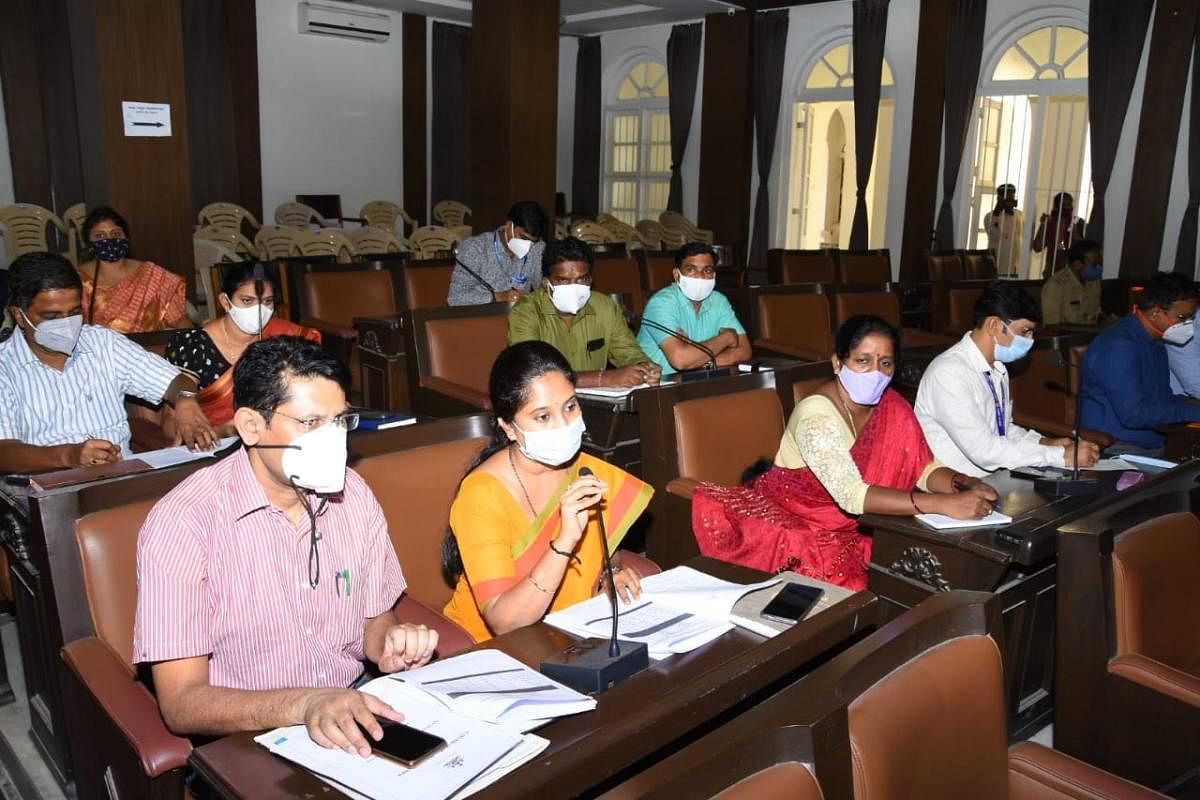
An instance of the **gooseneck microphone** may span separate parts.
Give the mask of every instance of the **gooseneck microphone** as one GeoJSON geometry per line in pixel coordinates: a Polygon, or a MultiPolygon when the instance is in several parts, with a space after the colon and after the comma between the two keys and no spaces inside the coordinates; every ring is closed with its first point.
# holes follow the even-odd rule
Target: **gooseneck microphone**
{"type": "MultiPolygon", "coordinates": [[[[608,593],[610,598],[612,614],[612,627],[609,645],[609,656],[614,658],[620,656],[621,652],[618,640],[618,600],[605,523],[602,511],[603,497],[596,504],[596,514],[601,534],[604,559],[604,567],[609,589],[608,593]]],[[[578,472],[581,477],[594,475],[591,469],[583,465],[578,472]]]]}
{"type": "Polygon", "coordinates": [[[666,334],[685,344],[700,350],[709,357],[709,362],[702,368],[707,369],[717,369],[717,358],[715,353],[703,343],[692,339],[660,323],[625,309],[624,314],[627,319],[650,327],[666,334]]]}

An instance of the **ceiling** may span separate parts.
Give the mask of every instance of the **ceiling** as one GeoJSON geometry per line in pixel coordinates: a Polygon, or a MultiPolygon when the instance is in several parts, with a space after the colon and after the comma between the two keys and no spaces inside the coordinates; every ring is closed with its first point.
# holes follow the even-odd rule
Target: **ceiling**
{"type": "MultiPolygon", "coordinates": [[[[564,35],[588,35],[629,28],[702,19],[706,15],[749,5],[735,0],[560,0],[560,15],[563,19],[561,30],[564,35]]],[[[362,4],[398,11],[420,14],[452,21],[469,22],[471,17],[471,0],[359,0],[362,4]]]]}

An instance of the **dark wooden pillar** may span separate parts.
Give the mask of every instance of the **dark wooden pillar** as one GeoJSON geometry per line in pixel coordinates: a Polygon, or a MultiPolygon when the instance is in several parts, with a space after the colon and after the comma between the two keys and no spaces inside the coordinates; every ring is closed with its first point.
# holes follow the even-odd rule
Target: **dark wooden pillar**
{"type": "MultiPolygon", "coordinates": [[[[1159,269],[1166,215],[1183,104],[1196,25],[1200,23],[1200,5],[1194,0],[1157,0],[1149,52],[1120,266],[1120,277],[1125,278],[1147,277],[1159,269]]],[[[1193,87],[1193,103],[1200,89],[1193,87]]],[[[1191,137],[1200,136],[1200,131],[1191,131],[1191,137]]]]}
{"type": "Polygon", "coordinates": [[[949,7],[948,0],[921,0],[914,97],[899,279],[903,284],[928,279],[923,252],[929,248],[934,227],[939,183],[946,61],[946,30],[949,7]]]}
{"type": "Polygon", "coordinates": [[[402,50],[403,66],[402,89],[403,139],[403,207],[422,224],[429,224],[431,219],[427,203],[428,173],[427,168],[427,19],[424,15],[404,13],[402,17],[402,50]]]}
{"type": "Polygon", "coordinates": [[[733,15],[718,13],[706,16],[704,34],[705,39],[697,223],[700,227],[713,230],[715,242],[735,246],[740,261],[746,258],[751,210],[750,190],[753,146],[753,75],[752,62],[753,14],[740,12],[733,15]]]}
{"type": "Polygon", "coordinates": [[[526,199],[539,201],[550,215],[555,208],[559,0],[490,0],[472,6],[472,94],[469,121],[472,126],[470,163],[472,224],[477,231],[499,226],[513,202],[526,199]]]}

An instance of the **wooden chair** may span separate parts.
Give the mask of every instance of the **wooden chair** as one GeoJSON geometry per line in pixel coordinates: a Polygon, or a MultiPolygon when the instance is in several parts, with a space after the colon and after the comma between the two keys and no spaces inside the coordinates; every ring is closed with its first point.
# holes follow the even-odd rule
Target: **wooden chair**
{"type": "Polygon", "coordinates": [[[927,252],[925,256],[930,282],[960,281],[966,277],[964,264],[961,256],[958,252],[944,253],[927,252]]]}
{"type": "Polygon", "coordinates": [[[835,329],[852,316],[860,314],[869,314],[881,317],[890,323],[901,332],[902,347],[948,346],[954,343],[958,337],[911,328],[903,327],[900,311],[900,298],[896,292],[883,289],[872,289],[862,290],[839,288],[833,295],[834,319],[835,329]]]}
{"type": "Polygon", "coordinates": [[[843,250],[837,251],[838,271],[838,280],[841,285],[881,284],[890,282],[892,278],[889,250],[885,249],[874,250],[854,251],[843,250]]]}
{"type": "Polygon", "coordinates": [[[463,226],[467,217],[472,215],[471,209],[460,201],[444,200],[434,204],[432,211],[433,219],[445,227],[451,228],[463,226]]]}
{"type": "Polygon", "coordinates": [[[293,257],[300,255],[299,242],[299,231],[291,227],[276,225],[263,225],[255,236],[255,243],[265,258],[274,259],[293,257]]]}
{"type": "Polygon", "coordinates": [[[593,270],[593,291],[608,294],[620,294],[628,310],[638,314],[644,310],[647,297],[645,292],[641,266],[636,258],[622,253],[597,256],[593,270]]]}
{"type": "Polygon", "coordinates": [[[431,308],[446,307],[451,279],[454,268],[454,259],[413,260],[403,266],[401,285],[404,309],[431,308]]]}
{"type": "Polygon", "coordinates": [[[962,260],[964,268],[964,277],[968,279],[983,279],[990,280],[997,277],[997,268],[993,254],[989,250],[983,249],[981,250],[960,250],[959,254],[962,260]]]}
{"type": "Polygon", "coordinates": [[[4,239],[6,252],[10,261],[26,253],[56,250],[50,245],[49,231],[52,227],[65,236],[68,232],[65,223],[56,215],[48,209],[33,204],[17,203],[0,208],[0,235],[4,239]]]}
{"type": "Polygon", "coordinates": [[[236,231],[243,234],[247,225],[251,232],[256,232],[261,228],[261,224],[255,216],[248,210],[237,204],[228,202],[215,202],[207,205],[201,209],[198,215],[199,226],[236,231]]]}
{"type": "Polygon", "coordinates": [[[275,214],[275,221],[277,225],[304,230],[315,226],[319,228],[329,227],[331,223],[310,206],[299,202],[285,202],[276,207],[275,214]]]}
{"type": "Polygon", "coordinates": [[[405,228],[398,228],[396,223],[399,218],[410,231],[418,227],[418,222],[401,207],[394,202],[383,200],[377,200],[366,203],[360,210],[359,216],[366,221],[366,225],[396,232],[402,238],[406,232],[405,228]]]}
{"type": "Polygon", "coordinates": [[[802,250],[770,249],[767,254],[768,280],[771,285],[823,283],[831,284],[837,282],[837,267],[834,252],[827,250],[802,250]]]}
{"type": "Polygon", "coordinates": [[[476,306],[412,309],[404,313],[404,331],[410,392],[414,413],[443,417],[461,413],[472,413],[490,408],[488,380],[492,365],[499,354],[507,345],[507,302],[476,306]]]}
{"type": "Polygon", "coordinates": [[[758,287],[750,290],[754,300],[754,315],[751,322],[753,347],[756,356],[774,355],[811,361],[821,361],[830,358],[833,342],[831,316],[828,300],[819,283],[798,286],[758,287]]]}
{"type": "Polygon", "coordinates": [[[675,248],[689,242],[702,242],[713,245],[713,231],[705,229],[701,229],[681,214],[670,210],[662,212],[659,216],[659,221],[672,243],[676,243],[675,248]]]}
{"type": "Polygon", "coordinates": [[[367,225],[354,230],[347,235],[356,253],[360,255],[374,255],[392,253],[411,253],[413,249],[411,243],[396,234],[391,228],[377,227],[373,225],[367,225]]]}
{"type": "Polygon", "coordinates": [[[409,238],[420,258],[427,259],[442,257],[452,253],[457,243],[464,238],[461,231],[456,231],[446,227],[430,225],[415,229],[409,238]]]}

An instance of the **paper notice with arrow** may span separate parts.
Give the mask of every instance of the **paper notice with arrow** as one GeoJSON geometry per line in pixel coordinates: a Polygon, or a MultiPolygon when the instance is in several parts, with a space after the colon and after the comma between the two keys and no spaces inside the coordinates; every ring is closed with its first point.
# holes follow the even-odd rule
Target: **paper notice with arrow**
{"type": "Polygon", "coordinates": [[[122,101],[122,108],[125,136],[152,137],[168,137],[172,136],[171,125],[170,104],[132,101],[122,101]]]}

